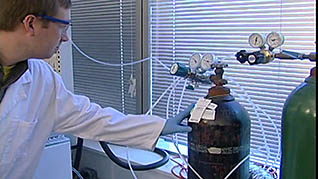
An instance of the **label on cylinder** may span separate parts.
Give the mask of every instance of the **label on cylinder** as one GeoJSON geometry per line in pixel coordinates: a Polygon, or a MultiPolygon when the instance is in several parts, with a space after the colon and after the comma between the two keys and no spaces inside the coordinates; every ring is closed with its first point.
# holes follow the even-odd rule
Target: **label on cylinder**
{"type": "Polygon", "coordinates": [[[200,145],[194,144],[195,143],[190,143],[190,146],[191,150],[202,153],[217,154],[233,154],[238,153],[247,149],[247,146],[243,146],[227,147],[208,147],[200,145]]]}
{"type": "Polygon", "coordinates": [[[191,116],[189,120],[189,122],[195,123],[199,123],[201,120],[202,119],[211,120],[215,120],[215,110],[217,106],[217,104],[211,103],[211,100],[203,98],[199,98],[199,99],[194,108],[191,112],[191,116]]]}

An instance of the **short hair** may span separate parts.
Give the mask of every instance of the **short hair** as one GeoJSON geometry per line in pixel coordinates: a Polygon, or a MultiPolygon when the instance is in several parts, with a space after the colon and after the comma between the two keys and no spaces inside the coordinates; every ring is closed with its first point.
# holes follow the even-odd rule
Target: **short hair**
{"type": "Polygon", "coordinates": [[[71,8],[71,0],[0,0],[0,30],[7,31],[14,31],[18,24],[22,22],[25,17],[29,14],[46,15],[50,16],[54,16],[58,13],[57,12],[60,7],[67,9],[71,8]]]}

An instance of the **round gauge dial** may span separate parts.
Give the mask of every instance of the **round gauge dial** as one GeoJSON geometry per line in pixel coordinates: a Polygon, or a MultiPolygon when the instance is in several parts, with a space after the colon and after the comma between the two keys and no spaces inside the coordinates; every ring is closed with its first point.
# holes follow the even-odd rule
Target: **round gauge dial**
{"type": "Polygon", "coordinates": [[[205,71],[209,70],[210,68],[211,70],[211,66],[214,62],[216,58],[215,55],[211,54],[212,53],[208,53],[204,55],[203,56],[201,62],[201,69],[205,71]]]}
{"type": "Polygon", "coordinates": [[[194,53],[190,58],[189,63],[190,69],[194,71],[198,69],[200,67],[201,61],[201,55],[198,53],[194,53]]]}
{"type": "Polygon", "coordinates": [[[257,59],[255,55],[251,54],[253,55],[249,55],[248,58],[248,63],[250,64],[254,64],[255,63],[257,59]]]}
{"type": "Polygon", "coordinates": [[[259,48],[263,47],[265,43],[265,39],[263,35],[258,33],[254,33],[250,35],[249,39],[249,43],[251,47],[255,48],[259,48]]]}
{"type": "Polygon", "coordinates": [[[178,72],[179,68],[179,65],[176,63],[172,65],[170,69],[170,73],[173,75],[174,75],[178,72]]]}
{"type": "Polygon", "coordinates": [[[269,47],[274,48],[276,48],[280,46],[284,43],[284,36],[281,34],[276,32],[272,32],[269,34],[268,35],[266,39],[266,43],[267,43],[269,47]]]}

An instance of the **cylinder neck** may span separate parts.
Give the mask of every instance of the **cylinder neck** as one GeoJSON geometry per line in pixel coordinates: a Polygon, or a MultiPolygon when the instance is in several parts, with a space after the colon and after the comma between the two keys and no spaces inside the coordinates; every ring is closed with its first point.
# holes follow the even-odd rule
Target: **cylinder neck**
{"type": "Polygon", "coordinates": [[[310,70],[310,74],[305,80],[305,82],[310,83],[316,83],[316,67],[314,67],[310,70]]]}
{"type": "Polygon", "coordinates": [[[214,86],[209,89],[207,97],[210,98],[217,96],[225,96],[230,95],[230,89],[226,87],[222,86],[226,84],[227,84],[227,80],[223,79],[224,70],[223,67],[216,67],[215,70],[215,75],[211,75],[210,78],[210,79],[214,84],[216,86],[214,86]]]}

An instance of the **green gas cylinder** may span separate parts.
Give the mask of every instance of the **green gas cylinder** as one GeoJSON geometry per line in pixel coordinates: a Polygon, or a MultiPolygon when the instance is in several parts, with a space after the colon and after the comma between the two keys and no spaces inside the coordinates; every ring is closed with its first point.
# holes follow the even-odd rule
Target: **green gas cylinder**
{"type": "Polygon", "coordinates": [[[310,76],[301,84],[295,89],[292,92],[288,97],[284,105],[282,117],[282,131],[281,135],[282,139],[281,146],[282,151],[280,179],[316,179],[316,67],[312,68],[310,76]]]}

